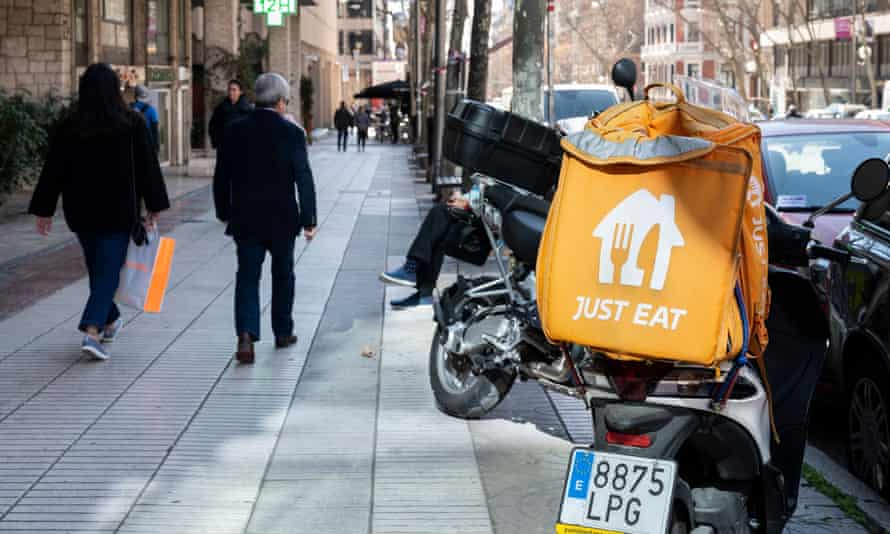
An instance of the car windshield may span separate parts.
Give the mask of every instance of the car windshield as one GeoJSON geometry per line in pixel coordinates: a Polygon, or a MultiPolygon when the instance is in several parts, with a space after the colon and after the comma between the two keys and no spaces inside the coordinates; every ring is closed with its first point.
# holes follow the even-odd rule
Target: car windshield
{"type": "MultiPolygon", "coordinates": [[[[554,113],[557,121],[574,117],[588,117],[595,113],[599,113],[618,102],[614,93],[608,90],[596,89],[579,89],[563,90],[557,89],[555,92],[554,113]]],[[[549,91],[545,91],[544,96],[545,117],[549,117],[549,91]]]]}
{"type": "MultiPolygon", "coordinates": [[[[851,176],[858,165],[868,158],[886,158],[890,152],[890,133],[866,132],[862,133],[796,135],[764,138],[764,156],[769,178],[775,189],[775,204],[778,209],[788,211],[812,211],[826,205],[832,200],[849,192],[851,176]]],[[[854,198],[838,206],[839,211],[853,211],[859,203],[854,198]]]]}

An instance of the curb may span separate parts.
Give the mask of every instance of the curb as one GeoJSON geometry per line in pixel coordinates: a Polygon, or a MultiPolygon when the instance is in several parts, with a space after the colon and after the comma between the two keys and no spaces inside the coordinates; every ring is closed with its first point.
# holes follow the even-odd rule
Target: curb
{"type": "Polygon", "coordinates": [[[819,449],[808,445],[805,454],[805,462],[821,473],[827,481],[843,492],[853,497],[865,515],[867,521],[876,532],[890,532],[890,508],[880,495],[853,475],[844,467],[840,465],[819,449]]]}

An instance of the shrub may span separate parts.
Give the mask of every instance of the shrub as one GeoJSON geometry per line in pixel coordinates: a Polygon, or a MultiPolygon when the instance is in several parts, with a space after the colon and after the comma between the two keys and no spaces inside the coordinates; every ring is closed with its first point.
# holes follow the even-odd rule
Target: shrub
{"type": "Polygon", "coordinates": [[[37,100],[31,100],[19,95],[11,96],[0,92],[0,194],[14,192],[26,184],[32,182],[38,177],[48,150],[48,141],[51,133],[60,120],[70,112],[72,105],[70,101],[53,96],[37,100]]]}

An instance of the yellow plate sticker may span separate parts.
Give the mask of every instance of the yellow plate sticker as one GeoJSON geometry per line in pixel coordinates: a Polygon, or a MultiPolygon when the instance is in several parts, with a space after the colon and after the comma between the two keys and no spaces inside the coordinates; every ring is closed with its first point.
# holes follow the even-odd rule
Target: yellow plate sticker
{"type": "Polygon", "coordinates": [[[615,531],[570,525],[568,525],[557,523],[556,528],[556,534],[622,534],[621,532],[615,531]]]}

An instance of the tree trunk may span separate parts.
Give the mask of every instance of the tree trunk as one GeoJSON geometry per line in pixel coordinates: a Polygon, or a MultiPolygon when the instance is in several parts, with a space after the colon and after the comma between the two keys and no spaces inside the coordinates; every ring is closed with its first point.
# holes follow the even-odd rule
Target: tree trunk
{"type": "MultiPolygon", "coordinates": [[[[869,54],[865,61],[865,69],[866,67],[871,102],[869,107],[875,109],[880,107],[878,101],[875,74],[875,51],[877,40],[873,38],[872,43],[864,43],[868,48],[869,54]]],[[[864,41],[866,38],[866,33],[865,29],[867,24],[865,13],[865,7],[861,2],[857,2],[857,10],[860,17],[860,21],[862,28],[862,36],[864,41]]]]}
{"type": "Polygon", "coordinates": [[[542,91],[543,81],[542,71],[545,34],[544,30],[545,14],[545,0],[515,0],[513,30],[513,94],[512,111],[537,121],[543,121],[542,91]]]}
{"type": "Polygon", "coordinates": [[[467,92],[468,98],[484,102],[487,98],[488,55],[491,20],[491,0],[475,0],[471,34],[470,57],[467,92]]]}
{"type": "Polygon", "coordinates": [[[448,64],[446,88],[447,88],[447,95],[446,99],[447,105],[446,109],[450,110],[456,102],[459,96],[457,93],[462,92],[461,81],[461,70],[464,64],[463,44],[464,36],[464,28],[468,10],[467,5],[467,0],[455,0],[448,57],[448,64]]]}

